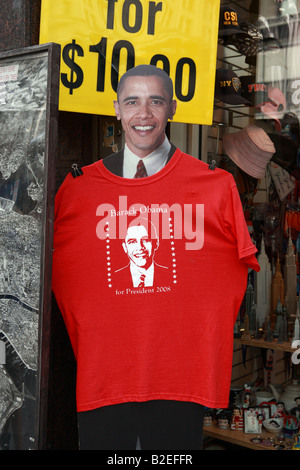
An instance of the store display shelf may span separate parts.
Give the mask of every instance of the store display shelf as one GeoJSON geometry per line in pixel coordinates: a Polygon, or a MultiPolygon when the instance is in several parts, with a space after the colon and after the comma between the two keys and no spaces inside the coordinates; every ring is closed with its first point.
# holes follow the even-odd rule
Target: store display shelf
{"type": "Polygon", "coordinates": [[[251,440],[259,435],[263,439],[269,440],[274,438],[273,435],[265,431],[259,434],[245,433],[242,431],[228,429],[224,429],[220,428],[214,424],[208,426],[204,426],[204,436],[210,437],[228,442],[229,443],[255,450],[275,450],[274,445],[265,445],[253,443],[251,440]]]}
{"type": "Polygon", "coordinates": [[[270,341],[268,341],[261,339],[261,340],[253,338],[246,339],[234,338],[234,340],[235,344],[244,345],[255,347],[264,348],[268,349],[279,350],[287,352],[295,352],[295,348],[292,347],[292,343],[288,342],[284,342],[280,343],[277,339],[274,339],[270,341]]]}

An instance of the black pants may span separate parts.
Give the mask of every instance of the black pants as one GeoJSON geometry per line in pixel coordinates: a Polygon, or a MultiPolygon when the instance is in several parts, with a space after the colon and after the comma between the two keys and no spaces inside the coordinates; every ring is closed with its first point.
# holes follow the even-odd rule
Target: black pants
{"type": "Polygon", "coordinates": [[[202,446],[203,406],[195,403],[163,400],[156,400],[140,403],[134,402],[102,407],[94,410],[78,413],[80,450],[135,450],[139,438],[141,450],[200,450],[202,446]]]}

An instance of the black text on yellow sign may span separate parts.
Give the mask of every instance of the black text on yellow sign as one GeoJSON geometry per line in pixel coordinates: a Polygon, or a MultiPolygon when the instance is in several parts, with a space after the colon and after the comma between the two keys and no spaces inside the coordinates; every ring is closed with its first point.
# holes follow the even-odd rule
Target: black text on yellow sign
{"type": "MultiPolygon", "coordinates": [[[[198,5],[192,15],[188,15],[178,0],[151,1],[137,0],[83,0],[87,7],[87,18],[91,17],[91,9],[97,5],[91,27],[82,28],[85,21],[82,17],[82,25],[73,4],[69,15],[75,14],[75,20],[67,23],[71,25],[69,40],[66,42],[66,31],[59,32],[60,23],[47,22],[46,13],[51,15],[54,9],[45,10],[42,16],[41,38],[62,43],[61,90],[60,96],[61,109],[88,112],[94,112],[102,114],[113,114],[112,104],[121,74],[138,64],[147,63],[163,68],[172,79],[174,84],[174,93],[178,103],[177,115],[182,122],[208,123],[212,109],[215,63],[216,44],[206,41],[205,55],[201,49],[201,39],[199,35],[199,21],[193,23],[194,13],[202,13],[199,18],[203,18],[203,12],[196,1],[186,0],[186,6],[198,5]],[[177,31],[174,26],[176,6],[180,6],[182,23],[188,31],[184,31],[184,27],[177,31]],[[95,20],[98,11],[99,22],[95,20]],[[94,27],[98,23],[100,28],[94,27]],[[201,118],[201,113],[206,116],[201,118]]],[[[214,24],[218,24],[218,0],[216,0],[206,14],[214,24]]],[[[217,31],[210,24],[210,34],[217,31]]],[[[46,5],[51,0],[42,0],[46,5]]],[[[68,0],[60,0],[70,5],[68,0]]],[[[80,13],[85,12],[84,8],[80,13]]]]}
{"type": "MultiPolygon", "coordinates": [[[[119,79],[120,57],[121,50],[126,51],[127,59],[126,70],[135,66],[135,47],[130,41],[124,40],[117,41],[113,46],[111,57],[107,57],[107,37],[102,37],[98,44],[90,45],[88,52],[98,54],[97,81],[96,92],[105,92],[105,75],[107,71],[107,62],[111,63],[110,75],[111,79],[111,87],[116,92],[119,79]]],[[[174,88],[177,99],[181,101],[190,101],[193,97],[195,92],[196,78],[196,64],[192,58],[184,57],[177,62],[176,67],[174,88]],[[185,92],[182,89],[184,65],[188,66],[188,86],[185,92]]],[[[78,88],[82,85],[84,78],[84,74],[81,68],[76,62],[76,56],[81,57],[85,56],[83,49],[74,39],[63,48],[62,57],[65,63],[70,69],[70,76],[66,73],[61,73],[61,80],[64,86],[69,89],[69,93],[72,94],[74,89],[78,88]]],[[[125,0],[123,4],[122,13],[122,23],[124,30],[130,33],[137,33],[141,29],[143,14],[143,6],[140,0],[125,0]],[[129,12],[131,5],[135,5],[135,16],[133,25],[129,25],[129,12]]],[[[154,35],[156,14],[162,11],[162,2],[157,3],[150,0],[148,8],[148,17],[147,34],[154,35]]],[[[150,65],[160,66],[160,63],[166,73],[170,76],[170,60],[163,54],[154,54],[150,60],[150,65]]],[[[118,0],[108,0],[106,29],[114,30],[115,9],[115,5],[118,0]]]]}

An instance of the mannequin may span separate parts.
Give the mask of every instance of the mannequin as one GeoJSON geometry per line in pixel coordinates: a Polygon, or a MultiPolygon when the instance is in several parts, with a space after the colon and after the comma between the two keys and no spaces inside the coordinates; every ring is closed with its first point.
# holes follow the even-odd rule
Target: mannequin
{"type": "Polygon", "coordinates": [[[204,406],[227,407],[230,385],[233,326],[246,286],[248,267],[259,270],[255,255],[256,250],[249,237],[233,177],[222,170],[209,169],[207,165],[183,153],[169,142],[165,133],[167,121],[173,119],[177,104],[173,97],[172,80],[160,69],[148,65],[132,68],[120,79],[115,106],[116,118],[121,120],[126,142],[124,150],[82,169],[82,174],[74,179],[69,174],[56,197],[56,206],[53,269],[53,290],[63,315],[71,340],[78,366],[77,397],[80,449],[135,449],[139,438],[140,449],[183,450],[201,450],[204,406]],[[205,283],[210,276],[218,283],[218,272],[211,272],[212,256],[216,256],[238,281],[238,288],[228,287],[229,309],[224,318],[224,309],[219,313],[224,322],[224,333],[228,340],[229,357],[214,341],[218,336],[220,321],[209,312],[214,310],[211,302],[221,305],[217,294],[209,295],[205,283]],[[221,227],[204,236],[205,220],[221,227]],[[136,176],[136,166],[144,163],[143,176],[136,176]],[[152,220],[148,227],[141,225],[145,217],[152,220]],[[211,198],[212,183],[216,189],[215,197],[211,198]],[[224,205],[224,194],[228,194],[228,202],[224,205]],[[192,207],[194,223],[190,226],[192,207]],[[218,237],[222,246],[219,256],[218,237]],[[132,285],[129,269],[135,280],[132,285]],[[219,210],[224,214],[217,216],[219,210]]]}

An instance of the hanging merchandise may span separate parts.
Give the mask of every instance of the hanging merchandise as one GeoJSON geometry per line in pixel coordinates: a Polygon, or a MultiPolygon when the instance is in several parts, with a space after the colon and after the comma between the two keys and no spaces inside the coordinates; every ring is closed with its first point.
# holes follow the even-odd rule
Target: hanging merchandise
{"type": "Polygon", "coordinates": [[[221,6],[220,8],[219,27],[219,37],[226,37],[243,31],[240,28],[240,21],[238,12],[234,9],[227,6],[221,6]]]}
{"type": "Polygon", "coordinates": [[[248,56],[253,56],[257,54],[262,48],[262,43],[263,37],[259,29],[254,25],[245,20],[241,20],[240,25],[240,32],[233,35],[227,40],[227,44],[231,44],[235,46],[238,51],[243,55],[248,56]]]}
{"type": "Polygon", "coordinates": [[[234,352],[232,370],[232,388],[251,379],[257,373],[260,382],[246,386],[243,392],[245,400],[231,400],[232,417],[229,431],[215,427],[213,436],[223,440],[235,439],[239,445],[259,450],[266,448],[282,450],[300,449],[299,425],[300,411],[300,395],[297,390],[299,400],[293,397],[292,406],[286,411],[271,387],[273,383],[280,394],[295,376],[299,388],[300,338],[300,173],[300,99],[299,48],[300,41],[299,10],[300,0],[244,0],[232,2],[221,0],[221,7],[218,40],[213,127],[218,126],[219,132],[217,137],[214,129],[204,129],[203,136],[208,136],[207,163],[211,161],[213,149],[217,140],[216,167],[225,170],[233,175],[241,201],[248,229],[258,250],[257,259],[261,270],[256,273],[250,273],[247,287],[234,330],[234,352]],[[240,411],[244,422],[241,437],[237,433],[240,411]],[[254,393],[253,402],[249,404],[250,391],[254,393]],[[285,416],[288,410],[293,419],[285,416]],[[294,439],[297,426],[298,440],[294,439]]]}
{"type": "Polygon", "coordinates": [[[277,164],[273,161],[271,161],[268,168],[272,179],[274,183],[275,188],[280,201],[284,201],[289,194],[294,190],[295,186],[294,178],[283,168],[277,164]]]}
{"type": "MultiPolygon", "coordinates": [[[[206,406],[221,407],[228,405],[230,374],[225,374],[226,365],[231,373],[232,360],[221,343],[220,355],[213,339],[210,346],[207,341],[208,337],[219,339],[219,329],[222,324],[222,337],[228,336],[232,342],[234,322],[244,294],[248,268],[259,269],[255,254],[257,250],[252,243],[244,220],[239,198],[232,176],[220,170],[212,171],[202,162],[186,155],[177,149],[168,164],[161,170],[159,178],[154,175],[134,181],[111,173],[105,166],[105,158],[83,169],[83,175],[75,179],[68,175],[56,196],[55,238],[53,257],[53,290],[66,322],[77,359],[78,381],[77,405],[79,411],[127,401],[129,397],[135,397],[135,402],[160,398],[171,399],[196,399],[206,406]],[[144,286],[136,284],[136,277],[131,275],[131,265],[141,263],[131,252],[130,243],[142,227],[152,239],[147,263],[153,266],[152,274],[144,286]],[[133,336],[137,337],[149,330],[150,338],[143,353],[144,361],[136,361],[140,348],[140,342],[132,341],[133,336]],[[196,224],[197,237],[193,240],[186,227],[190,228],[190,219],[196,224]],[[102,203],[87,210],[87,199],[84,195],[102,203]],[[90,314],[86,315],[86,302],[81,302],[83,290],[90,302],[90,314]],[[89,355],[88,363],[78,350],[78,337],[81,351],[86,345],[89,355]],[[109,303],[111,307],[106,322],[100,317],[109,303]],[[83,332],[92,325],[94,342],[83,332]],[[188,346],[182,339],[182,327],[184,322],[188,346]],[[212,281],[218,287],[212,296],[209,287],[212,281]],[[170,329],[170,313],[178,318],[170,329]],[[207,322],[208,313],[211,309],[214,313],[212,321],[207,322]],[[79,335],[74,334],[74,323],[79,323],[79,335]],[[111,190],[105,189],[105,200],[102,189],[111,181],[111,190]],[[170,350],[176,368],[170,368],[170,350]],[[238,210],[244,223],[238,227],[238,210]],[[229,314],[229,321],[223,321],[227,310],[229,314]],[[104,388],[102,378],[103,374],[107,377],[104,388]],[[178,374],[178,363],[184,376],[178,374]],[[148,345],[151,368],[146,351],[148,345]],[[101,374],[94,374],[95,369],[102,370],[101,374]],[[99,354],[99,333],[102,339],[99,354]],[[215,367],[216,356],[220,371],[215,367]],[[231,291],[234,305],[230,305],[231,291]],[[159,316],[155,320],[156,305],[159,316]],[[244,256],[247,260],[243,265],[241,261],[244,256]],[[226,303],[222,301],[226,290],[226,303]],[[130,348],[124,348],[124,344],[131,344],[130,348]],[[201,188],[201,205],[198,201],[201,188]],[[204,225],[207,229],[204,242],[204,225]],[[196,284],[192,286],[191,274],[196,284]],[[184,308],[180,308],[180,302],[184,302],[184,308]],[[106,363],[109,355],[112,362],[106,363]],[[220,211],[216,206],[220,201],[220,211]],[[166,348],[166,335],[169,340],[166,348]],[[196,363],[190,360],[197,357],[196,363]]],[[[225,341],[232,354],[231,341],[225,341]]]]}
{"type": "Polygon", "coordinates": [[[265,105],[270,99],[268,96],[268,87],[266,83],[257,82],[256,77],[252,75],[240,76],[241,86],[241,95],[247,100],[251,103],[251,106],[258,107],[265,105]]]}
{"type": "Polygon", "coordinates": [[[285,236],[289,236],[289,234],[293,235],[294,232],[300,232],[300,208],[298,204],[294,205],[287,203],[285,208],[284,223],[284,232],[285,236]]]}
{"type": "Polygon", "coordinates": [[[226,134],[223,138],[223,143],[224,149],[227,154],[241,169],[254,178],[260,179],[265,176],[265,170],[267,165],[270,161],[272,156],[275,151],[275,147],[265,131],[257,126],[248,126],[236,133],[226,134]]]}
{"type": "Polygon", "coordinates": [[[297,161],[298,147],[294,141],[287,137],[281,134],[271,133],[270,132],[269,137],[272,141],[275,147],[275,151],[272,157],[272,161],[279,165],[298,180],[300,180],[300,169],[297,165],[297,161]]]}
{"type": "Polygon", "coordinates": [[[250,101],[242,96],[241,82],[239,78],[236,73],[230,70],[223,68],[219,68],[216,72],[215,93],[215,97],[221,101],[228,104],[238,105],[243,104],[247,106],[251,106],[252,105],[250,101]]]}
{"type": "Polygon", "coordinates": [[[275,120],[275,126],[277,131],[280,132],[281,130],[281,124],[280,120],[283,116],[287,106],[286,99],[283,93],[279,88],[270,86],[268,88],[268,101],[261,106],[261,111],[268,117],[275,120]]]}

